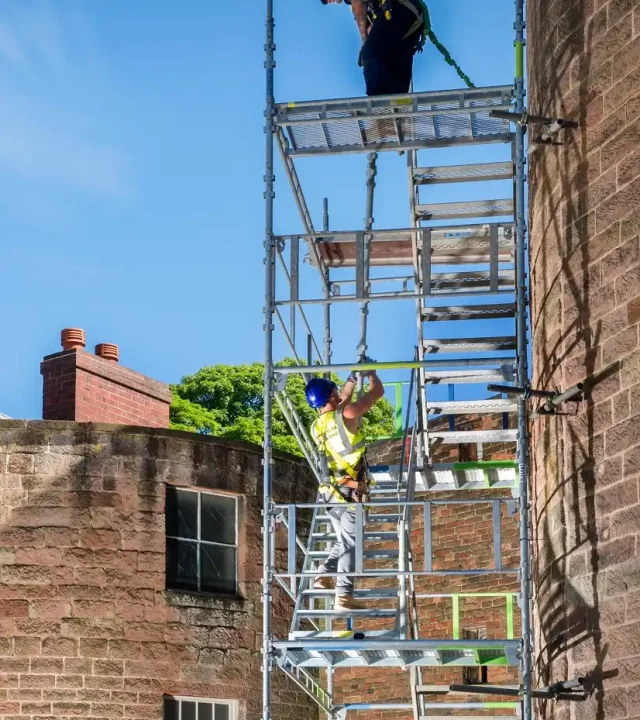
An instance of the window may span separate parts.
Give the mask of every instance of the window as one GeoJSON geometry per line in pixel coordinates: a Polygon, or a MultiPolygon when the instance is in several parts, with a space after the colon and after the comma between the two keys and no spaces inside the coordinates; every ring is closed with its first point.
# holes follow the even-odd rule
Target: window
{"type": "MultiPolygon", "coordinates": [[[[166,580],[168,588],[189,591],[198,591],[232,595],[237,594],[237,501],[236,497],[178,489],[168,485],[166,491],[166,580]]],[[[213,720],[224,720],[223,715],[213,720]]]]}
{"type": "Polygon", "coordinates": [[[164,707],[163,720],[237,720],[237,715],[236,710],[237,704],[233,701],[222,701],[204,700],[189,698],[184,698],[164,697],[164,707]]]}

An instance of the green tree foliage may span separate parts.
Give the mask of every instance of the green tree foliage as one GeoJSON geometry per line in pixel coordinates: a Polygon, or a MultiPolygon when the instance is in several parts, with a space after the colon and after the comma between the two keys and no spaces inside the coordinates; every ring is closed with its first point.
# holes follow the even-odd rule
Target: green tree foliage
{"type": "MultiPolygon", "coordinates": [[[[243,365],[219,365],[206,367],[191,375],[183,377],[180,383],[172,386],[171,427],[175,429],[262,444],[264,431],[263,414],[264,409],[263,390],[264,365],[260,363],[243,365]]],[[[388,436],[395,432],[393,406],[383,398],[364,418],[364,428],[368,438],[388,436]]],[[[307,405],[304,392],[305,382],[300,375],[289,375],[286,390],[304,424],[309,428],[318,414],[307,405]]],[[[274,402],[273,429],[274,448],[301,456],[301,452],[278,406],[274,402]]],[[[294,365],[295,361],[287,357],[279,366],[294,365]]],[[[333,380],[340,382],[336,375],[333,380]]]]}

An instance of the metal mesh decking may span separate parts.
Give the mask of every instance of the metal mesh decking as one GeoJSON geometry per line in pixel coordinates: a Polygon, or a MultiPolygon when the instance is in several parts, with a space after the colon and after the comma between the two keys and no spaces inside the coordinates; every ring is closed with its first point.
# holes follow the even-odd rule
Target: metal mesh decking
{"type": "Polygon", "coordinates": [[[512,137],[508,121],[490,116],[490,110],[500,107],[511,107],[514,87],[494,87],[474,90],[464,90],[442,93],[418,93],[411,95],[280,104],[276,106],[276,123],[281,131],[278,136],[283,151],[290,156],[363,152],[448,146],[473,142],[505,142],[512,137]]]}

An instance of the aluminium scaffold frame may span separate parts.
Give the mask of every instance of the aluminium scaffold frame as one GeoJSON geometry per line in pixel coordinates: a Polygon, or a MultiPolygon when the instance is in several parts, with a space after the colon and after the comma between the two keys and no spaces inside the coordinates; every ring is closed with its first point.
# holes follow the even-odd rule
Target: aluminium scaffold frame
{"type": "MultiPolygon", "coordinates": [[[[272,720],[271,674],[276,664],[300,687],[315,698],[328,717],[344,718],[348,710],[366,709],[362,704],[342,708],[332,704],[332,671],[328,669],[326,691],[304,667],[340,666],[341,648],[336,643],[329,652],[315,635],[277,642],[272,635],[272,588],[276,582],[295,600],[314,573],[310,565],[299,574],[295,562],[297,548],[310,555],[296,533],[296,508],[312,509],[320,525],[322,504],[276,505],[272,496],[272,416],[275,399],[292,428],[313,471],[319,476],[318,456],[283,389],[288,374],[307,374],[316,354],[321,363],[313,371],[413,369],[411,386],[416,385],[416,413],[408,468],[401,467],[380,485],[381,499],[367,504],[388,507],[390,493],[397,493],[398,521],[398,567],[388,572],[401,586],[398,616],[405,619],[398,638],[350,639],[347,654],[361,652],[362,665],[392,664],[415,668],[414,685],[419,685],[420,668],[447,651],[465,665],[460,643],[444,647],[441,641],[410,639],[406,623],[417,622],[402,605],[402,596],[421,573],[433,573],[425,556],[425,571],[416,571],[404,544],[413,506],[425,506],[425,546],[431,542],[426,506],[433,501],[413,500],[412,479],[422,467],[423,490],[438,482],[438,467],[427,472],[424,462],[428,452],[428,403],[423,400],[428,382],[469,382],[471,365],[487,367],[474,372],[472,380],[515,382],[521,387],[528,387],[527,256],[525,206],[525,129],[519,124],[512,135],[509,121],[492,125],[488,119],[489,107],[524,113],[524,0],[516,0],[516,79],[513,87],[415,94],[402,98],[364,98],[297,105],[298,117],[288,118],[285,107],[276,105],[274,91],[275,57],[274,0],[266,0],[267,16],[266,26],[265,301],[264,455],[263,480],[263,720],[272,720]],[[411,185],[412,228],[398,231],[373,231],[373,199],[376,171],[376,152],[387,150],[407,151],[412,182],[429,182],[428,174],[416,180],[418,150],[453,145],[466,140],[478,142],[513,142],[514,202],[452,203],[438,207],[420,205],[415,186],[411,185]],[[365,229],[339,238],[342,250],[353,244],[354,254],[341,255],[355,270],[355,280],[330,281],[329,255],[339,233],[329,233],[328,212],[325,202],[323,232],[316,232],[293,162],[293,157],[369,151],[365,229]],[[426,345],[422,333],[423,301],[440,288],[445,294],[486,287],[487,294],[514,293],[516,306],[476,306],[478,318],[504,313],[515,317],[515,344],[499,343],[479,350],[514,350],[516,355],[435,362],[425,354],[442,351],[442,346],[426,345]],[[418,354],[415,360],[374,363],[365,362],[369,302],[382,300],[415,300],[418,312],[418,354]],[[420,221],[435,218],[497,217],[514,214],[514,235],[499,221],[488,223],[478,238],[478,251],[466,261],[488,262],[490,269],[486,281],[467,273],[442,274],[434,281],[430,264],[439,257],[443,265],[458,251],[449,240],[462,226],[424,228],[420,221]],[[360,337],[357,364],[332,363],[331,304],[353,302],[360,306],[360,337]],[[275,147],[277,143],[302,221],[304,233],[277,238],[274,233],[275,147]],[[401,291],[373,293],[370,288],[382,279],[369,277],[369,269],[378,262],[372,247],[374,234],[378,241],[386,238],[404,253],[396,264],[413,264],[416,274],[394,278],[403,286],[401,291]],[[303,240],[322,283],[322,298],[304,300],[299,297],[299,240],[303,240]],[[278,320],[299,365],[276,369],[273,357],[274,320],[278,320]],[[280,519],[288,529],[288,572],[278,573],[275,566],[275,530],[280,519]],[[324,332],[322,352],[314,338],[303,308],[308,304],[324,305],[324,332]],[[307,332],[307,356],[302,362],[296,352],[296,311],[300,316],[307,332]],[[289,300],[276,300],[276,263],[281,262],[290,289],[289,300]],[[439,133],[439,118],[447,116],[456,124],[462,107],[469,126],[439,133]],[[345,111],[357,120],[357,134],[347,133],[343,126],[345,111]],[[498,267],[511,254],[515,270],[506,272],[498,267]],[[291,249],[289,268],[284,260],[285,238],[291,249]],[[289,329],[279,307],[290,307],[289,329]],[[342,285],[355,284],[354,293],[342,295],[342,285]],[[380,138],[380,119],[388,124],[380,138]]],[[[504,652],[509,664],[518,664],[522,675],[515,704],[525,720],[533,720],[531,586],[527,408],[524,397],[516,401],[517,431],[504,430],[510,440],[518,439],[515,482],[510,482],[519,510],[521,640],[508,639],[504,652]]],[[[412,697],[411,705],[377,704],[377,709],[411,709],[424,715],[425,698],[412,697]]],[[[494,640],[466,641],[476,660],[480,652],[494,652],[494,640]]],[[[356,506],[357,539],[364,540],[364,508],[356,506]]],[[[476,167],[479,176],[502,179],[501,168],[476,167]]],[[[460,170],[452,166],[439,173],[442,182],[455,182],[460,170]]],[[[360,544],[356,561],[356,575],[366,577],[364,552],[360,544]]],[[[502,571],[498,538],[494,533],[495,571],[502,571]]],[[[485,463],[482,470],[488,485],[488,475],[506,470],[485,463]]],[[[513,502],[512,497],[494,500],[494,532],[496,527],[496,503],[513,502]]],[[[451,703],[449,707],[471,709],[475,703],[451,703]]],[[[463,468],[444,468],[449,475],[467,471],[463,468]]],[[[467,240],[480,226],[474,226],[462,234],[467,240]]],[[[460,308],[447,308],[450,317],[459,316],[460,308]]],[[[513,608],[513,594],[507,593],[507,608],[513,608]]],[[[409,399],[404,441],[408,441],[409,399]]]]}

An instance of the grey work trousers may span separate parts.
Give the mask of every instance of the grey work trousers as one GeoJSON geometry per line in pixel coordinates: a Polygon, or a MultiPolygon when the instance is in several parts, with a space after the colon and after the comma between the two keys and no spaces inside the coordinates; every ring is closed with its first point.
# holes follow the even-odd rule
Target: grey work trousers
{"type": "MultiPolygon", "coordinates": [[[[351,573],[355,572],[356,544],[355,509],[352,504],[338,503],[331,497],[327,511],[337,537],[336,541],[332,544],[329,556],[323,564],[322,568],[325,573],[351,573]]],[[[336,595],[351,595],[353,591],[353,577],[346,575],[336,578],[336,595]]]]}

